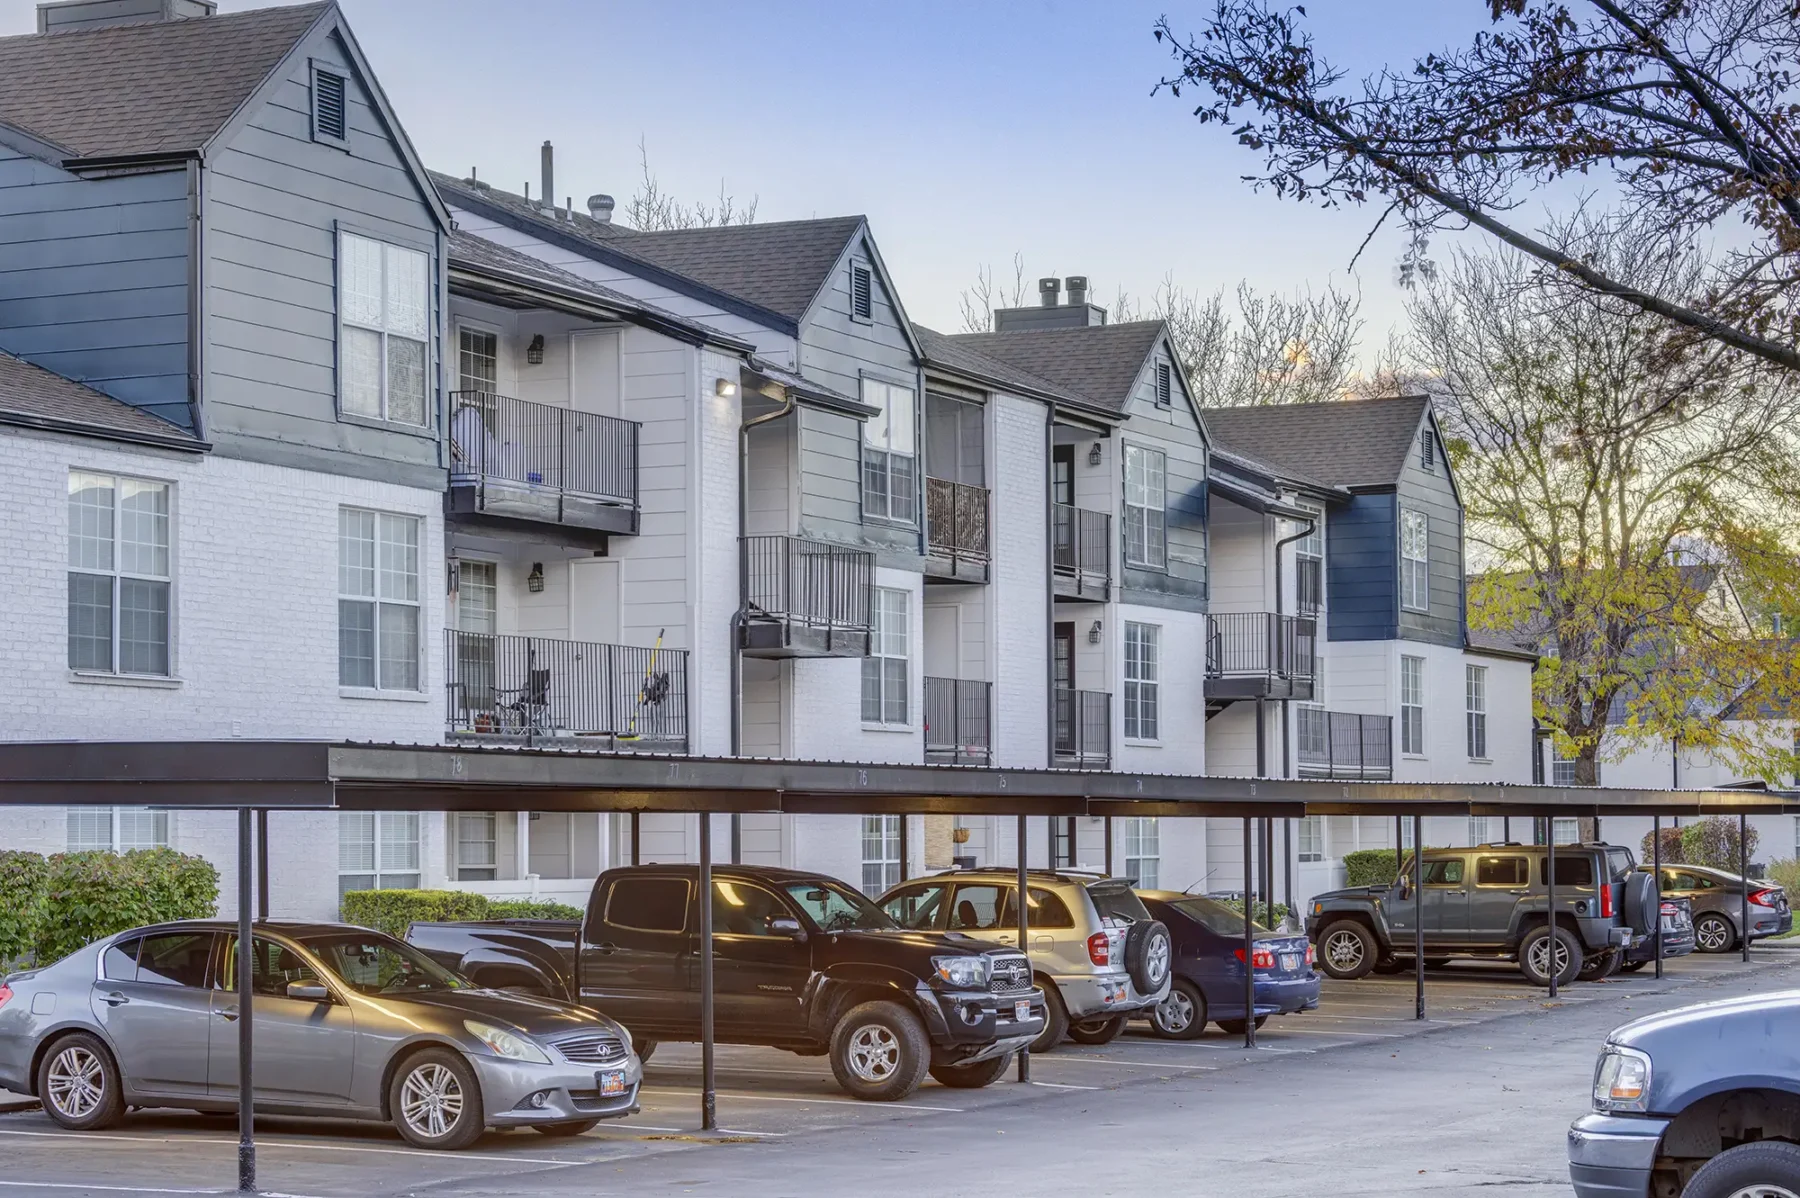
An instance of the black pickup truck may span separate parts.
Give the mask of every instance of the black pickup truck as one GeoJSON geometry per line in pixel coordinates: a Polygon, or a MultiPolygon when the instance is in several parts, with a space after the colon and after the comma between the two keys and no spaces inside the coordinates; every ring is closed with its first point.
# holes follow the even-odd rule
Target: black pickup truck
{"type": "MultiPolygon", "coordinates": [[[[929,1075],[948,1086],[981,1087],[1001,1077],[1013,1055],[1043,1029],[1044,1003],[1024,954],[953,933],[921,933],[902,929],[861,893],[830,877],[782,869],[722,865],[713,869],[714,1023],[718,1041],[778,1047],[806,1055],[829,1055],[836,1079],[852,1096],[874,1100],[904,1099],[929,1075]]],[[[639,1057],[648,1060],[657,1041],[700,1039],[698,868],[665,863],[616,869],[599,876],[582,922],[533,920],[413,924],[406,939],[443,964],[483,985],[540,993],[596,1008],[631,1028],[639,1057]]]]}

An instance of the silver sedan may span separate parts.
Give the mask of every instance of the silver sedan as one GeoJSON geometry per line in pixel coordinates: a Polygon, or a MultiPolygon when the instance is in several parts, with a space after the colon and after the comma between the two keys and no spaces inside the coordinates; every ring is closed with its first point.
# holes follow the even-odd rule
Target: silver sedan
{"type": "MultiPolygon", "coordinates": [[[[637,1110],[641,1066],[626,1028],[593,1012],[558,1001],[476,987],[402,942],[377,932],[345,925],[260,922],[252,939],[254,1097],[258,1112],[390,1120],[406,1139],[424,1148],[466,1148],[488,1127],[531,1126],[548,1135],[572,1135],[637,1110]]],[[[220,920],[140,928],[99,940],[46,967],[12,975],[0,987],[0,1087],[38,1096],[52,1120],[77,1130],[111,1126],[132,1106],[235,1112],[239,1090],[235,927],[220,920]]]]}

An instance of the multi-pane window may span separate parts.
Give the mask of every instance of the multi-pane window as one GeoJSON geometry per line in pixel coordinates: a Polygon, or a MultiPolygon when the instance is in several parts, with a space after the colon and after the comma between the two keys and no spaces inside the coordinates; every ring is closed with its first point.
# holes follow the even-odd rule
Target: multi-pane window
{"type": "Polygon", "coordinates": [[[865,722],[905,725],[908,721],[908,671],[909,595],[903,589],[875,588],[872,606],[872,627],[869,655],[862,661],[862,717],[865,722]]]}
{"type": "Polygon", "coordinates": [[[1319,862],[1325,860],[1325,832],[1323,816],[1306,816],[1298,820],[1297,853],[1299,862],[1319,862]]]}
{"type": "Polygon", "coordinates": [[[909,523],[917,521],[917,474],[915,440],[915,393],[909,388],[864,377],[862,381],[862,400],[880,411],[864,421],[863,474],[863,503],[866,516],[909,523]]]}
{"type": "Polygon", "coordinates": [[[171,673],[171,491],[170,484],[74,471],[69,477],[67,660],[71,670],[165,677],[171,673]]]}
{"type": "Polygon", "coordinates": [[[462,560],[456,563],[457,582],[454,692],[451,699],[470,712],[490,710],[494,702],[498,591],[496,562],[462,560]]]}
{"type": "Polygon", "coordinates": [[[458,390],[465,392],[495,393],[498,386],[498,339],[496,334],[490,331],[460,326],[458,333],[458,390]]]}
{"type": "Polygon", "coordinates": [[[1554,843],[1559,845],[1579,843],[1579,817],[1557,817],[1552,820],[1554,843]]]}
{"type": "Polygon", "coordinates": [[[1159,626],[1132,622],[1126,622],[1125,627],[1124,679],[1124,736],[1129,739],[1155,740],[1159,735],[1159,626]]]}
{"type": "Polygon", "coordinates": [[[1125,489],[1125,558],[1128,565],[1162,569],[1166,564],[1166,456],[1163,452],[1129,445],[1124,449],[1125,489]]]}
{"type": "Polygon", "coordinates": [[[71,852],[99,850],[117,852],[164,847],[169,845],[168,812],[158,809],[115,807],[70,807],[66,817],[66,848],[71,852]]]}
{"type": "Polygon", "coordinates": [[[1129,817],[1124,820],[1124,863],[1125,875],[1138,889],[1158,889],[1160,852],[1159,821],[1154,817],[1129,817]]]}
{"type": "Polygon", "coordinates": [[[1401,582],[1401,600],[1403,608],[1416,611],[1428,611],[1429,597],[1428,568],[1428,519],[1425,512],[1402,510],[1400,514],[1401,582]]]}
{"type": "Polygon", "coordinates": [[[340,684],[348,687],[411,691],[420,689],[421,621],[419,576],[420,522],[417,518],[344,507],[340,511],[339,600],[340,650],[340,684]]]}
{"type": "Polygon", "coordinates": [[[881,894],[901,881],[901,822],[904,817],[897,815],[864,816],[862,822],[862,891],[872,896],[881,894]]]}
{"type": "Polygon", "coordinates": [[[428,424],[429,335],[431,275],[428,255],[346,232],[339,232],[340,402],[345,413],[415,425],[428,424]]]}
{"type": "Polygon", "coordinates": [[[418,888],[420,880],[419,814],[406,812],[341,812],[339,818],[339,894],[354,890],[418,888]]]}
{"type": "Polygon", "coordinates": [[[496,817],[494,812],[462,812],[455,816],[456,840],[456,879],[464,881],[494,880],[497,876],[496,817]]]}
{"type": "MultiPolygon", "coordinates": [[[[1552,740],[1552,785],[1563,786],[1572,786],[1576,784],[1576,773],[1577,757],[1573,755],[1566,755],[1561,748],[1552,740]]],[[[1595,766],[1595,785],[1599,784],[1600,764],[1597,760],[1595,766]]]]}
{"type": "Polygon", "coordinates": [[[1486,667],[1469,665],[1465,667],[1467,753],[1471,759],[1482,760],[1487,759],[1487,732],[1486,667]]]}
{"type": "Polygon", "coordinates": [[[1499,842],[1504,837],[1503,821],[1501,817],[1483,816],[1470,816],[1469,821],[1468,844],[1477,845],[1499,842]]]}
{"type": "Polygon", "coordinates": [[[1400,660],[1401,753],[1421,755],[1425,752],[1424,729],[1424,658],[1404,655],[1400,660]]]}
{"type": "Polygon", "coordinates": [[[1307,508],[1312,517],[1310,530],[1295,543],[1296,561],[1296,584],[1297,606],[1303,614],[1315,614],[1323,604],[1324,592],[1324,574],[1323,561],[1325,516],[1322,510],[1307,508]]]}

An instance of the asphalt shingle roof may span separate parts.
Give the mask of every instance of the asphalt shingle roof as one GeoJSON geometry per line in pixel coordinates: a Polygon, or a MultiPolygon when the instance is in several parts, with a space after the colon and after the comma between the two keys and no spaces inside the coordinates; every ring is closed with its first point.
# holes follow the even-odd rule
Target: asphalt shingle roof
{"type": "Polygon", "coordinates": [[[199,149],[216,133],[330,5],[317,3],[197,18],[0,38],[0,119],[81,158],[180,152],[199,149]]]}
{"type": "Polygon", "coordinates": [[[1092,406],[1094,401],[1049,379],[1001,359],[984,354],[953,336],[949,336],[915,323],[912,327],[928,364],[999,386],[1016,388],[1028,394],[1046,394],[1063,401],[1084,406],[1092,406]]]}
{"type": "Polygon", "coordinates": [[[1144,363],[1165,326],[1159,321],[1141,321],[1097,326],[960,335],[947,339],[954,344],[1051,380],[1086,398],[1093,404],[1117,413],[1123,410],[1144,363]]]}
{"type": "Polygon", "coordinates": [[[1350,487],[1394,484],[1399,477],[1408,454],[1414,450],[1416,430],[1429,402],[1424,396],[1412,396],[1316,403],[1206,409],[1206,425],[1218,445],[1302,476],[1336,486],[1350,487]]]}
{"type": "Polygon", "coordinates": [[[0,423],[30,423],[177,445],[187,443],[197,450],[205,446],[183,429],[98,391],[0,351],[0,423]]]}

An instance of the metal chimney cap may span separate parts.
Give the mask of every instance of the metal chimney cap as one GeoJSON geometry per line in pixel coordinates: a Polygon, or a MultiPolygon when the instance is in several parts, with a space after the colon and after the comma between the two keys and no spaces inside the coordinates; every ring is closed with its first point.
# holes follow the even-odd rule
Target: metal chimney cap
{"type": "Polygon", "coordinates": [[[587,200],[587,207],[592,219],[601,223],[611,223],[616,201],[611,195],[600,193],[589,196],[587,200]]]}
{"type": "Polygon", "coordinates": [[[1058,306],[1062,282],[1060,278],[1054,277],[1044,277],[1039,279],[1040,302],[1043,307],[1054,307],[1058,306]]]}

